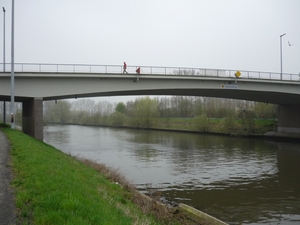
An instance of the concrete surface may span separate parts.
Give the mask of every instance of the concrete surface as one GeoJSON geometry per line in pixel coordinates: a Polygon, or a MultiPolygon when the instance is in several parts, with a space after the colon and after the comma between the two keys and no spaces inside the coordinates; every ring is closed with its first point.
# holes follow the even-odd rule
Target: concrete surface
{"type": "Polygon", "coordinates": [[[16,224],[16,208],[15,206],[13,193],[11,188],[10,187],[10,183],[12,178],[12,174],[11,170],[9,166],[10,159],[10,155],[9,154],[10,148],[8,140],[3,132],[0,131],[0,225],[9,225],[16,224]]]}
{"type": "Polygon", "coordinates": [[[185,204],[181,203],[180,203],[178,207],[179,207],[179,210],[183,211],[187,216],[200,223],[201,224],[218,225],[228,225],[228,224],[218,219],[203,212],[185,204]]]}

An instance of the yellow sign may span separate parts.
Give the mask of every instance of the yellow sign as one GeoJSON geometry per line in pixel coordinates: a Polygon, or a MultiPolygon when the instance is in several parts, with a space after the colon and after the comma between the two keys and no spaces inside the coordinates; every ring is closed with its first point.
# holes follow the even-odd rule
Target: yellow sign
{"type": "Polygon", "coordinates": [[[241,73],[240,71],[237,71],[235,74],[236,77],[240,77],[241,73]]]}

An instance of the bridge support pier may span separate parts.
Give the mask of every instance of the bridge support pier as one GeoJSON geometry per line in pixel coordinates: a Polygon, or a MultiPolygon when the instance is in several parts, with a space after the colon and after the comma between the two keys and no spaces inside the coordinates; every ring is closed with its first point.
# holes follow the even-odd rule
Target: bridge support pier
{"type": "Polygon", "coordinates": [[[22,102],[23,111],[23,115],[22,122],[23,132],[39,140],[43,141],[43,99],[41,98],[33,98],[35,99],[30,99],[22,102]]]}
{"type": "Polygon", "coordinates": [[[278,108],[278,132],[291,133],[295,133],[300,134],[300,105],[279,105],[278,108]]]}

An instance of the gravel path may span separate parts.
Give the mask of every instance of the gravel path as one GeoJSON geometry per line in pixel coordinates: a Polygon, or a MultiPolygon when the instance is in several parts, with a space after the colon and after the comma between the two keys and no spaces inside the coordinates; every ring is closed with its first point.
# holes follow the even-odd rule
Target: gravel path
{"type": "Polygon", "coordinates": [[[14,197],[12,191],[10,187],[10,183],[12,178],[12,174],[11,169],[8,165],[9,165],[10,155],[9,156],[10,146],[8,140],[4,133],[0,131],[0,225],[12,225],[16,223],[16,209],[14,201],[14,197]]]}

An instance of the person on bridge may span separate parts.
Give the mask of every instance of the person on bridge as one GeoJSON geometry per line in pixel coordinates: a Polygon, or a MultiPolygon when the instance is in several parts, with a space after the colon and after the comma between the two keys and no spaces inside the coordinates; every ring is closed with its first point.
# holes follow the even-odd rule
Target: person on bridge
{"type": "Polygon", "coordinates": [[[127,66],[126,62],[124,62],[123,67],[123,75],[124,73],[128,74],[127,70],[127,66]]]}
{"type": "Polygon", "coordinates": [[[139,76],[140,72],[140,67],[138,67],[136,71],[136,72],[139,76]]]}

